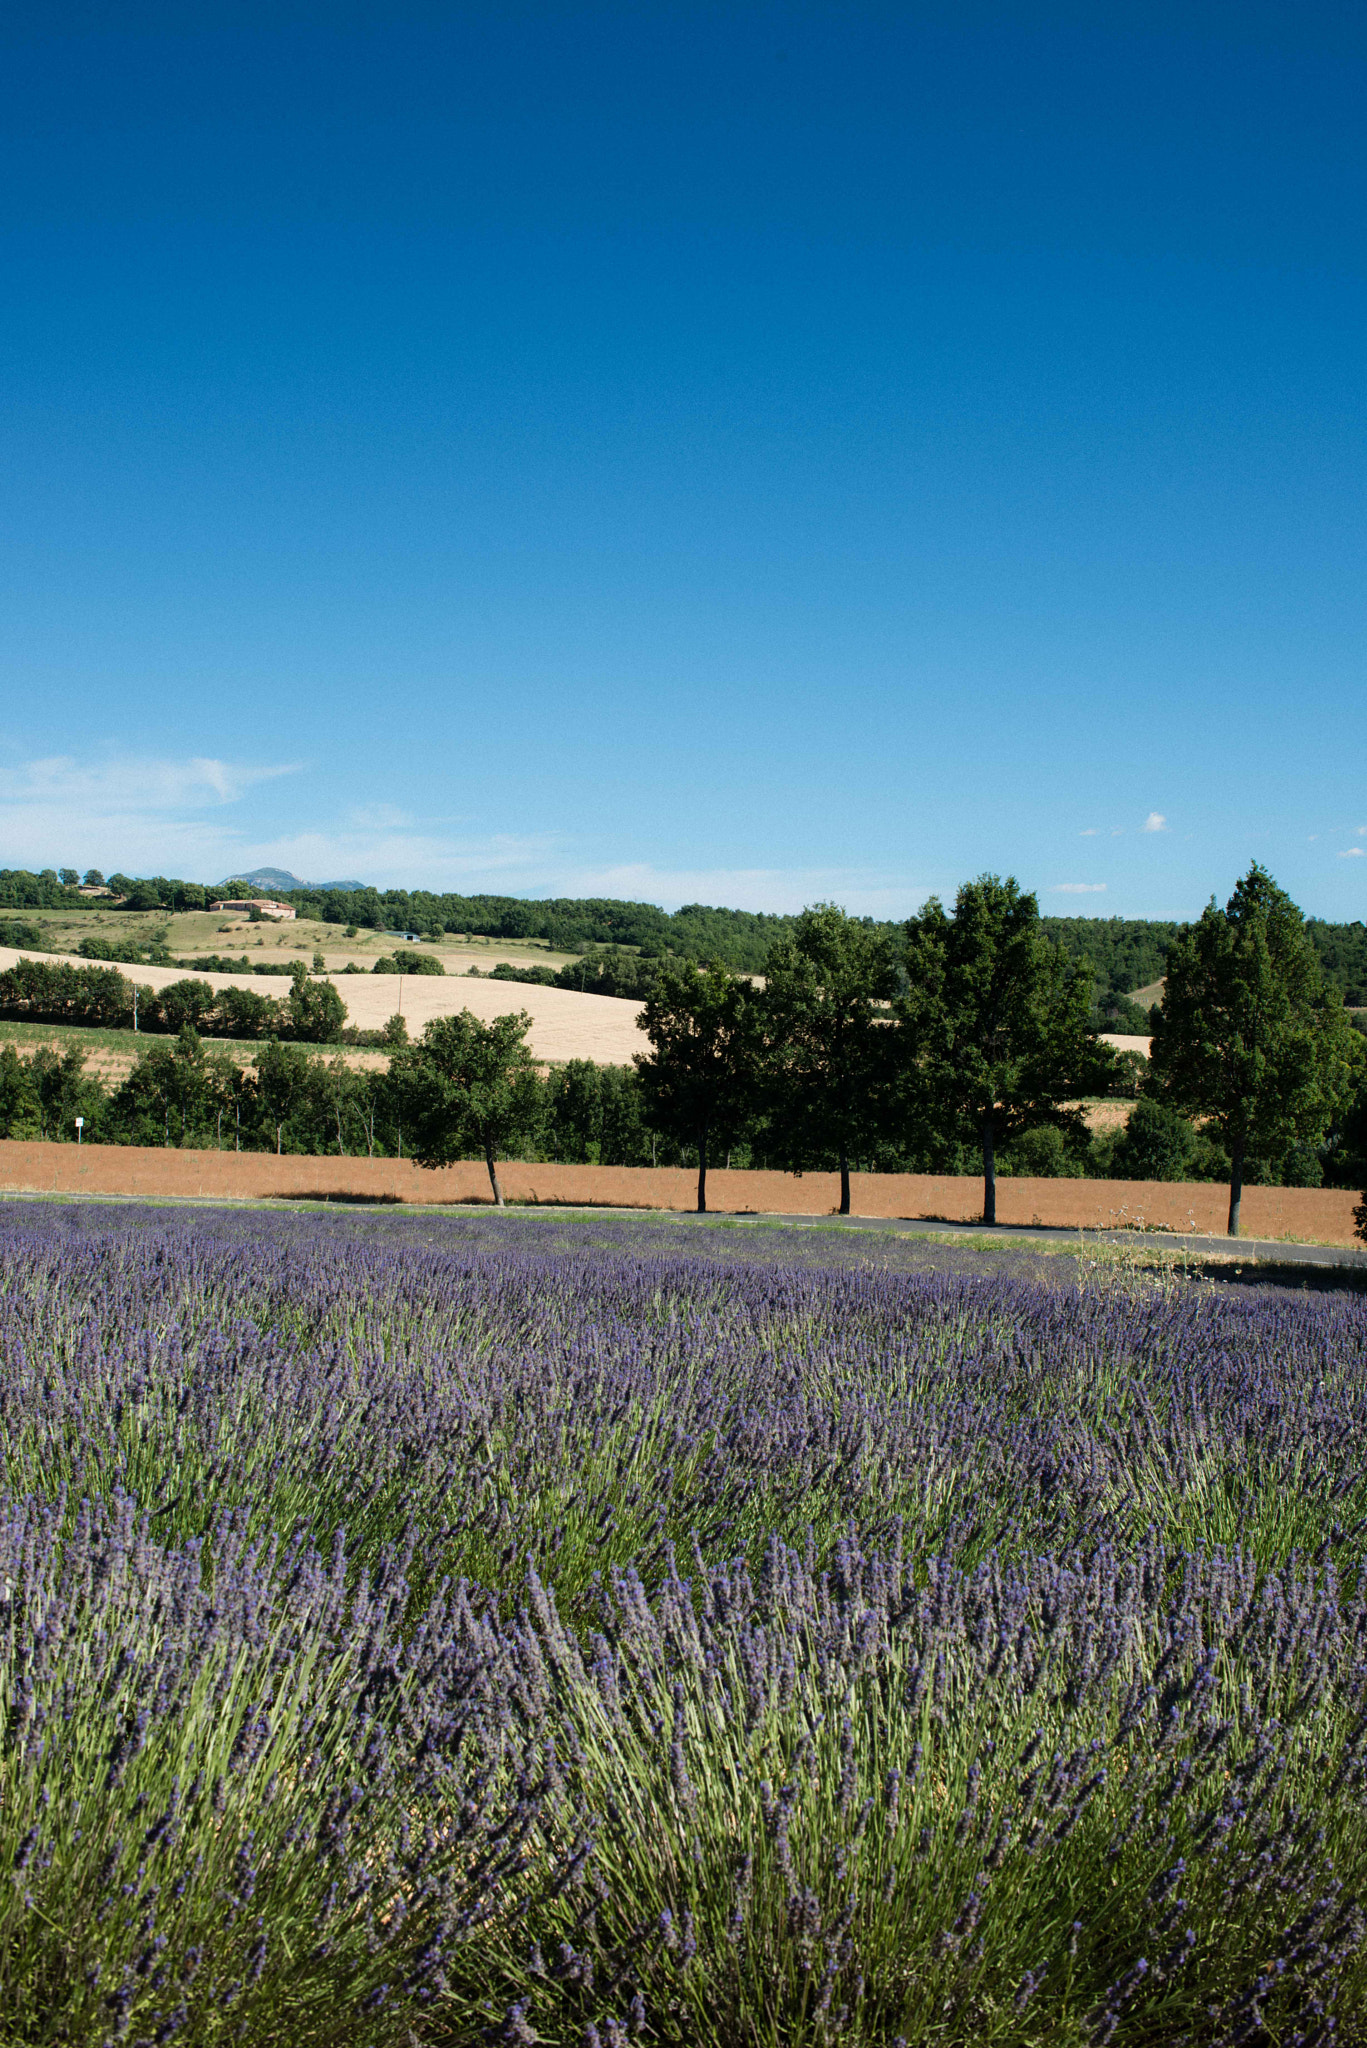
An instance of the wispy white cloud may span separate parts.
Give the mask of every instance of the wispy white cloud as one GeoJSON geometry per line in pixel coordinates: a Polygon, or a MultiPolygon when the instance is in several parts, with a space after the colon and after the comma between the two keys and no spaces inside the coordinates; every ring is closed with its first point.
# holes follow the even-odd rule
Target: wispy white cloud
{"type": "Polygon", "coordinates": [[[675,868],[643,862],[594,862],[562,834],[510,831],[490,834],[464,830],[459,819],[423,817],[381,798],[328,815],[315,781],[257,802],[264,785],[301,772],[297,764],[263,764],[204,757],[134,758],[111,751],[104,757],[55,756],[0,768],[0,865],[98,867],[133,874],[165,873],[211,882],[271,865],[312,881],[355,879],[367,884],[524,895],[606,895],[635,898],[674,907],[690,901],[785,913],[822,900],[838,901],[854,914],[903,917],[922,905],[932,885],[900,872],[864,867],[735,867],[675,868]]]}
{"type": "Polygon", "coordinates": [[[110,752],[102,758],[83,760],[68,755],[52,756],[0,767],[0,861],[30,867],[95,864],[129,872],[167,872],[216,878],[230,865],[241,865],[242,834],[229,813],[255,788],[298,772],[298,764],[237,762],[204,756],[183,758],[137,756],[110,752]]]}
{"type": "Polygon", "coordinates": [[[1053,893],[1062,893],[1076,895],[1095,893],[1105,893],[1108,885],[1104,883],[1067,882],[1053,885],[1053,893]]]}
{"type": "Polygon", "coordinates": [[[100,867],[134,874],[169,873],[210,882],[265,865],[285,868],[307,880],[352,878],[389,885],[441,888],[488,887],[512,892],[533,890],[558,849],[548,835],[463,835],[422,824],[398,806],[377,801],[345,812],[335,830],[265,831],[244,801],[264,785],[301,772],[298,764],[262,764],[209,758],[135,757],[112,753],[91,761],[60,755],[0,768],[0,865],[100,867]]]}
{"type": "Polygon", "coordinates": [[[161,812],[222,807],[239,801],[253,786],[298,772],[298,764],[248,764],[201,756],[182,760],[114,755],[98,762],[83,762],[66,755],[47,757],[0,769],[0,804],[6,812],[31,806],[93,809],[103,814],[161,812]]]}
{"type": "Polygon", "coordinates": [[[603,895],[660,903],[671,909],[690,901],[765,912],[793,912],[820,901],[834,901],[853,914],[890,918],[904,917],[917,910],[931,892],[929,885],[871,870],[852,868],[773,868],[674,870],[637,862],[592,869],[561,870],[555,884],[568,894],[603,895]]]}
{"type": "Polygon", "coordinates": [[[1098,828],[1085,828],[1079,832],[1078,836],[1087,837],[1098,836],[1098,828]]]}
{"type": "Polygon", "coordinates": [[[1367,849],[1357,846],[1341,849],[1337,857],[1342,858],[1367,858],[1367,849]]]}
{"type": "Polygon", "coordinates": [[[1141,830],[1145,833],[1158,833],[1167,829],[1167,819],[1165,815],[1152,810],[1144,820],[1141,830]]]}
{"type": "Polygon", "coordinates": [[[347,815],[347,824],[350,829],[362,832],[378,832],[404,830],[413,826],[414,820],[412,814],[394,805],[377,802],[353,808],[347,815]]]}

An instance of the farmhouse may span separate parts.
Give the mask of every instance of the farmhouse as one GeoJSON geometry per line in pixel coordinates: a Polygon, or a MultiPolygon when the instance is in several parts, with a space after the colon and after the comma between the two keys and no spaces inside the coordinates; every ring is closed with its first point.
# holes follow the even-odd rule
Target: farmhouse
{"type": "Polygon", "coordinates": [[[262,898],[244,899],[223,899],[212,902],[210,908],[214,911],[226,911],[247,914],[255,909],[262,917],[275,921],[285,921],[297,918],[294,906],[274,900],[262,898]]]}

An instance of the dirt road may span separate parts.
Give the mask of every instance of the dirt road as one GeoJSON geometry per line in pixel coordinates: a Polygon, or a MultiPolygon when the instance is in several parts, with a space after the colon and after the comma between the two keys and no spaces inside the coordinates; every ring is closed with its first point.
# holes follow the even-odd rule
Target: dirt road
{"type": "MultiPolygon", "coordinates": [[[[472,1161],[428,1172],[407,1161],[35,1143],[3,1140],[0,1144],[0,1191],[212,1199],[308,1199],[444,1205],[488,1202],[491,1194],[484,1165],[472,1161]]],[[[1228,1194],[1218,1185],[1019,1178],[998,1181],[998,1215],[1002,1224],[1111,1229],[1136,1228],[1218,1235],[1224,1227],[1228,1194]]],[[[695,1206],[696,1176],[687,1170],[612,1168],[507,1162],[500,1170],[507,1197],[514,1202],[686,1210],[695,1206]]],[[[1245,1190],[1243,1224],[1250,1239],[1288,1238],[1343,1245],[1354,1243],[1353,1208],[1360,1197],[1347,1190],[1254,1188],[1245,1190]]],[[[852,1175],[852,1204],[856,1215],[970,1221],[981,1214],[982,1182],[971,1176],[852,1175]]],[[[830,1216],[838,1206],[838,1176],[715,1169],[708,1177],[709,1205],[718,1212],[830,1216]]]]}

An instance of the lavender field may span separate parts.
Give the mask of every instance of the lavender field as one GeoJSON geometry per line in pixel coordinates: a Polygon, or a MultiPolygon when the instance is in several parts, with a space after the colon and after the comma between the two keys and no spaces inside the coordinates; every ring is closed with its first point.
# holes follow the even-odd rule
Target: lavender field
{"type": "Polygon", "coordinates": [[[622,2045],[1287,2043],[1367,2041],[1367,1306],[1362,1297],[1231,1290],[840,1234],[520,1219],[231,1215],[13,1203],[0,1210],[0,1687],[0,2044],[622,2045]]]}

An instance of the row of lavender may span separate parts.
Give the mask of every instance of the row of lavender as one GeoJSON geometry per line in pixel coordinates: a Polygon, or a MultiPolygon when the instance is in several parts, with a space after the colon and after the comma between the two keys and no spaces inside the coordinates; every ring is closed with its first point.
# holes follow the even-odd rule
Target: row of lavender
{"type": "Polygon", "coordinates": [[[873,1269],[859,1239],[690,1236],[673,1226],[166,1219],[11,1207],[0,1230],[0,1682],[6,1719],[0,1762],[0,1982],[14,2042],[618,2043],[1354,2041],[1367,2020],[1361,1896],[1367,1877],[1367,1315],[1356,1301],[1079,1285],[1070,1267],[1002,1269],[944,1252],[873,1269]]]}

